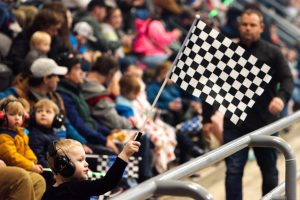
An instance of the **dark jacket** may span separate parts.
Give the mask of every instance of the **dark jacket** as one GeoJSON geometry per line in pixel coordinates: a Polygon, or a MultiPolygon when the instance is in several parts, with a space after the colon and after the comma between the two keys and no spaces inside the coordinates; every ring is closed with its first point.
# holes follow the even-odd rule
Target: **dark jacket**
{"type": "Polygon", "coordinates": [[[63,99],[68,118],[73,126],[74,126],[79,133],[87,139],[89,143],[106,145],[106,139],[105,135],[109,134],[110,130],[102,126],[95,121],[92,117],[88,106],[81,92],[79,87],[64,80],[61,80],[58,86],[57,90],[63,99]]]}
{"type": "MultiPolygon", "coordinates": [[[[270,73],[272,77],[270,83],[266,85],[263,94],[256,99],[253,108],[249,109],[248,114],[244,122],[236,126],[226,117],[224,119],[224,128],[237,128],[242,131],[250,132],[255,130],[279,119],[280,117],[279,115],[275,116],[271,114],[268,110],[269,104],[274,97],[278,97],[282,99],[285,104],[286,104],[291,96],[293,89],[293,81],[290,69],[279,48],[263,40],[259,40],[251,45],[250,47],[243,46],[243,44],[240,44],[243,48],[263,62],[271,67],[270,73]]],[[[210,118],[213,113],[213,109],[209,105],[205,103],[203,107],[203,111],[204,123],[208,122],[210,118]]]]}
{"type": "Polygon", "coordinates": [[[54,132],[53,128],[46,128],[42,126],[36,125],[29,129],[30,132],[29,137],[29,145],[37,157],[38,159],[38,164],[40,164],[44,167],[49,167],[47,160],[47,156],[48,146],[53,143],[53,141],[57,140],[58,138],[54,132]]]}
{"type": "Polygon", "coordinates": [[[98,196],[103,194],[113,189],[118,184],[122,177],[122,175],[127,165],[127,163],[119,158],[118,157],[112,166],[103,178],[95,180],[91,180],[73,181],[66,182],[56,187],[51,186],[43,195],[42,200],[88,200],[92,196],[98,196]]]}

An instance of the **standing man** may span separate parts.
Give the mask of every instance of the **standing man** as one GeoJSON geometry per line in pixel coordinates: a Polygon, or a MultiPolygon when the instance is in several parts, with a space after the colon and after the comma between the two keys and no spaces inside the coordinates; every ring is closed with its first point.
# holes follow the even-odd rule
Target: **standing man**
{"type": "MultiPolygon", "coordinates": [[[[290,70],[287,63],[279,49],[271,44],[261,39],[261,35],[264,27],[262,14],[258,10],[250,9],[246,9],[241,15],[239,19],[239,26],[240,38],[239,45],[271,67],[271,73],[272,79],[268,85],[266,85],[264,92],[261,96],[256,99],[256,102],[251,110],[249,110],[246,120],[239,125],[235,125],[226,118],[224,120],[224,131],[223,135],[225,144],[257,129],[267,125],[279,119],[280,114],[291,95],[293,88],[293,82],[290,70]]],[[[242,200],[242,179],[245,165],[247,161],[249,148],[245,148],[240,151],[230,156],[225,159],[227,169],[226,174],[226,179],[225,183],[226,189],[226,200],[242,200]]],[[[256,159],[261,171],[263,181],[262,188],[263,196],[278,185],[278,173],[276,165],[277,157],[276,149],[272,148],[254,148],[256,159]]],[[[213,113],[211,108],[206,103],[203,108],[204,120],[205,127],[208,123],[213,113]]]]}

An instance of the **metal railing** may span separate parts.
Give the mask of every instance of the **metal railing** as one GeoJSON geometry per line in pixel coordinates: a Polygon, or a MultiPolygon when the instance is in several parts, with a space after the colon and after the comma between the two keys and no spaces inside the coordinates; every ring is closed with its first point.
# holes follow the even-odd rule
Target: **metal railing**
{"type": "MultiPolygon", "coordinates": [[[[222,160],[226,157],[244,148],[253,143],[253,136],[271,135],[276,132],[291,125],[300,119],[300,111],[298,111],[293,114],[266,126],[254,131],[220,147],[216,149],[211,151],[206,154],[186,163],[176,167],[164,173],[150,179],[136,186],[113,198],[113,200],[139,200],[146,199],[150,197],[155,193],[157,185],[155,181],[177,180],[188,176],[200,170],[210,166],[213,164],[222,160]]],[[[286,169],[286,181],[293,187],[291,192],[288,187],[286,187],[288,195],[292,195],[286,198],[289,200],[296,200],[296,186],[295,182],[296,176],[296,169],[295,160],[291,151],[288,144],[285,148],[288,148],[287,152],[284,153],[290,161],[289,163],[294,162],[293,167],[293,171],[287,171],[290,169],[286,169]]],[[[284,148],[278,146],[279,144],[276,144],[277,148],[284,148]]],[[[268,141],[265,145],[269,146],[268,141]]],[[[284,144],[280,138],[277,142],[280,140],[284,144]]],[[[254,142],[256,140],[254,136],[254,142]]]]}
{"type": "MultiPolygon", "coordinates": [[[[286,183],[284,182],[283,182],[263,197],[261,200],[271,200],[277,198],[275,199],[279,199],[279,196],[284,192],[286,187],[286,183]]],[[[298,171],[297,174],[297,180],[299,180],[300,178],[300,171],[298,171]]],[[[285,199],[285,197],[284,197],[280,199],[285,199]]]]}

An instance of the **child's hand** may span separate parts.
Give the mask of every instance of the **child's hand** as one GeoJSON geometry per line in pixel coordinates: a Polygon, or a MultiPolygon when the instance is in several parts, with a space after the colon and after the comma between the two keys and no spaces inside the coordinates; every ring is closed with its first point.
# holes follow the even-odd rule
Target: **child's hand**
{"type": "Polygon", "coordinates": [[[4,161],[2,160],[0,160],[0,167],[5,167],[6,165],[4,161]]]}
{"type": "Polygon", "coordinates": [[[132,135],[130,139],[124,147],[120,154],[119,153],[118,157],[127,162],[128,162],[129,157],[134,154],[134,153],[139,151],[139,148],[141,144],[139,143],[141,142],[135,141],[134,140],[134,139],[138,133],[136,131],[136,133],[132,135]]]}
{"type": "Polygon", "coordinates": [[[43,167],[41,165],[35,164],[33,163],[32,171],[40,174],[43,172],[43,167]]]}

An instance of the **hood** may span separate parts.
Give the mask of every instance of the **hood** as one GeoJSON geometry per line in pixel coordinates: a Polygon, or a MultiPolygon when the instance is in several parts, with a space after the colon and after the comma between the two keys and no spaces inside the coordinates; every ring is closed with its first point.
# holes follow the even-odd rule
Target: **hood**
{"type": "Polygon", "coordinates": [[[143,19],[137,19],[135,20],[135,24],[137,32],[138,33],[145,33],[146,30],[149,23],[150,23],[151,19],[141,20],[143,19]]]}
{"type": "Polygon", "coordinates": [[[94,81],[91,81],[85,78],[83,84],[81,84],[81,87],[84,98],[87,99],[91,98],[95,96],[108,94],[108,92],[105,87],[101,84],[98,83],[94,81]]]}

